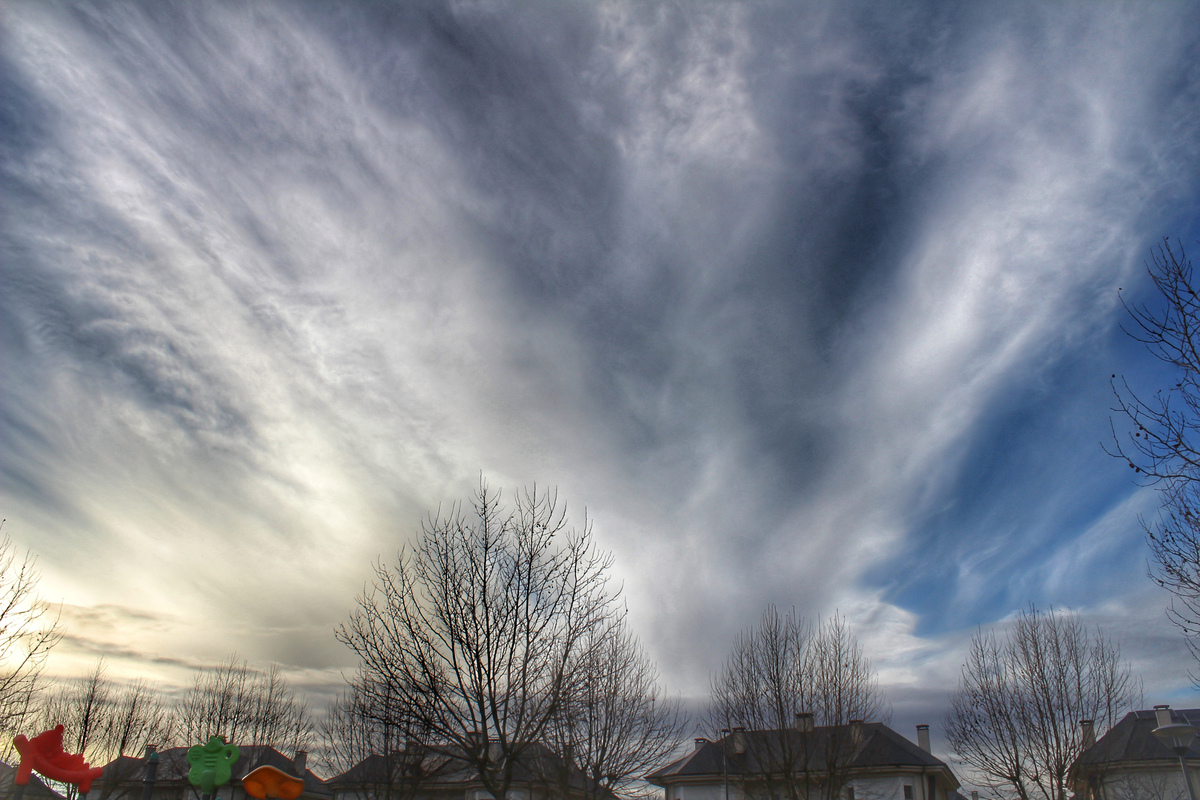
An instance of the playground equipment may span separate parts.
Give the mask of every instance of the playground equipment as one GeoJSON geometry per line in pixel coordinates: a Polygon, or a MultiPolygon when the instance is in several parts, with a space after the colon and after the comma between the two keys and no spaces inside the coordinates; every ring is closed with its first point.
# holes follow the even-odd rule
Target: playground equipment
{"type": "Polygon", "coordinates": [[[270,765],[259,766],[242,779],[242,784],[247,794],[259,800],[267,800],[267,798],[277,798],[281,800],[297,800],[304,788],[304,782],[302,778],[298,778],[270,765]]]}
{"type": "Polygon", "coordinates": [[[228,783],[232,777],[232,766],[241,753],[235,745],[226,745],[223,736],[211,736],[206,744],[192,746],[187,753],[187,760],[191,767],[188,773],[188,781],[201,790],[203,799],[211,797],[215,789],[228,783]]]}
{"type": "Polygon", "coordinates": [[[63,744],[64,726],[60,724],[30,739],[19,733],[12,742],[20,756],[20,761],[14,777],[15,791],[13,800],[20,800],[31,777],[31,773],[35,771],[45,778],[78,786],[80,794],[86,794],[94,780],[102,775],[103,771],[101,767],[91,767],[84,759],[83,754],[71,754],[64,751],[63,744]]]}

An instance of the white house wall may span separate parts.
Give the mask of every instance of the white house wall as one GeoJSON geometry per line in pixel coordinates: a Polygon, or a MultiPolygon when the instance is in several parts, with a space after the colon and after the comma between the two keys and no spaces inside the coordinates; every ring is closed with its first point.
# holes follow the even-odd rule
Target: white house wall
{"type": "MultiPolygon", "coordinates": [[[[847,784],[854,788],[854,800],[905,800],[904,785],[912,786],[912,800],[945,800],[946,794],[945,789],[939,788],[934,797],[927,797],[923,788],[928,779],[919,774],[905,774],[854,778],[847,784]]],[[[674,784],[666,792],[665,800],[726,800],[726,788],[723,782],[703,784],[674,784]]],[[[731,783],[728,788],[728,800],[746,800],[744,793],[731,783]]]]}
{"type": "Polygon", "coordinates": [[[849,786],[853,787],[855,800],[905,800],[904,785],[912,786],[912,800],[945,800],[945,791],[939,788],[935,797],[927,798],[923,792],[923,786],[926,781],[921,775],[905,775],[901,776],[887,776],[851,779],[849,786]]]}
{"type": "Polygon", "coordinates": [[[1100,797],[1096,800],[1189,800],[1179,767],[1157,771],[1117,772],[1105,776],[1102,782],[1100,797]]]}
{"type": "MultiPolygon", "coordinates": [[[[726,800],[726,786],[723,782],[714,784],[686,785],[675,785],[670,788],[666,800],[726,800]]],[[[731,783],[728,787],[728,800],[745,800],[743,792],[731,783]]]]}
{"type": "MultiPolygon", "coordinates": [[[[459,797],[463,800],[494,800],[493,796],[485,790],[479,789],[472,789],[463,791],[445,791],[433,790],[427,793],[418,793],[417,798],[422,798],[438,800],[451,800],[451,798],[459,797]]],[[[370,793],[351,790],[336,790],[333,800],[377,800],[385,795],[384,791],[370,793]]],[[[530,800],[528,791],[524,789],[510,789],[508,793],[508,800],[530,800]]],[[[397,797],[401,793],[397,792],[397,797]]]]}

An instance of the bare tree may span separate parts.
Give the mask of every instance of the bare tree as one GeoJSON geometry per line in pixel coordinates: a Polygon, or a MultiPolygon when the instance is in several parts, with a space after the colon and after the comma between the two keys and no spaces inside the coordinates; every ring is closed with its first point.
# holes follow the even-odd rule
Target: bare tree
{"type": "Polygon", "coordinates": [[[140,758],[148,746],[160,747],[173,740],[173,716],[157,689],[141,678],[120,686],[112,696],[109,719],[105,726],[104,738],[110,757],[125,755],[140,758]]]}
{"type": "Polygon", "coordinates": [[[371,756],[381,754],[385,756],[403,747],[408,737],[403,723],[393,706],[391,694],[383,686],[378,692],[364,686],[367,676],[358,673],[348,680],[346,688],[329,706],[318,727],[320,742],[318,757],[327,774],[334,776],[345,773],[371,756]]]}
{"type": "Polygon", "coordinates": [[[306,703],[295,694],[277,664],[271,664],[265,671],[256,669],[234,655],[215,668],[198,670],[194,675],[193,684],[176,708],[177,735],[182,744],[202,743],[213,735],[222,735],[229,743],[270,746],[283,751],[307,750],[312,737],[314,726],[306,703]]]}
{"type": "Polygon", "coordinates": [[[358,599],[358,606],[338,631],[338,637],[358,655],[371,692],[386,690],[429,737],[428,745],[464,761],[476,771],[485,789],[499,800],[505,800],[517,765],[545,735],[576,683],[571,670],[596,630],[617,614],[606,576],[612,559],[594,548],[589,524],[572,530],[554,493],[530,489],[517,495],[510,510],[502,505],[500,496],[482,483],[468,509],[457,505],[426,520],[417,544],[401,553],[395,566],[375,565],[375,583],[358,599]]]}
{"type": "Polygon", "coordinates": [[[38,724],[33,727],[41,729],[64,724],[64,749],[74,753],[82,753],[94,763],[109,754],[96,751],[102,746],[103,732],[108,715],[113,687],[104,675],[105,667],[103,660],[98,660],[89,675],[75,681],[66,681],[50,692],[37,710],[38,724]]]}
{"type": "Polygon", "coordinates": [[[722,737],[723,744],[736,737],[739,746],[748,745],[756,768],[751,772],[739,772],[738,779],[754,794],[799,800],[814,797],[838,798],[846,787],[861,722],[885,718],[887,710],[873,670],[845,620],[837,615],[820,625],[816,631],[794,611],[784,614],[770,605],[757,626],[740,633],[720,674],[712,681],[709,726],[714,733],[725,734],[742,727],[750,733],[722,737]]]}
{"type": "Polygon", "coordinates": [[[946,723],[948,741],[955,754],[976,772],[976,781],[1008,797],[1066,800],[1068,789],[1068,770],[1084,745],[1080,720],[1093,720],[1097,734],[1103,735],[1141,696],[1139,685],[1132,679],[1128,663],[1121,659],[1119,647],[1099,632],[1089,632],[1074,614],[1039,611],[1032,607],[1020,615],[1005,633],[980,630],[974,637],[946,723]]]}
{"type": "Polygon", "coordinates": [[[739,726],[757,730],[777,730],[791,727],[796,714],[809,711],[811,703],[810,684],[805,681],[804,668],[805,655],[812,636],[810,625],[793,611],[782,615],[773,604],[765,610],[758,626],[739,632],[730,655],[718,676],[712,681],[709,723],[714,732],[739,726]]]}
{"type": "Polygon", "coordinates": [[[367,800],[407,800],[415,796],[425,783],[448,772],[455,761],[422,745],[426,737],[418,719],[413,719],[400,704],[396,695],[387,685],[373,686],[370,677],[360,671],[348,680],[346,689],[329,707],[320,725],[321,742],[320,761],[330,776],[344,776],[342,788],[349,789],[367,800]]]}
{"type": "MultiPolygon", "coordinates": [[[[1158,520],[1144,523],[1154,561],[1151,577],[1175,596],[1169,616],[1184,633],[1194,657],[1200,660],[1200,303],[1191,263],[1183,249],[1165,240],[1152,254],[1147,270],[1159,296],[1152,305],[1124,303],[1132,322],[1123,329],[1135,340],[1143,344],[1153,356],[1174,368],[1173,384],[1149,397],[1138,395],[1123,378],[1112,376],[1117,415],[1129,424],[1119,433],[1114,423],[1111,453],[1127,462],[1142,483],[1159,486],[1163,496],[1163,512],[1158,520]]],[[[1192,676],[1200,687],[1200,675],[1192,676]]]]}
{"type": "Polygon", "coordinates": [[[854,721],[875,721],[890,716],[879,689],[877,676],[845,619],[836,615],[823,623],[807,649],[804,668],[811,687],[811,709],[818,724],[829,726],[842,726],[854,721]]]}
{"type": "MultiPolygon", "coordinates": [[[[0,732],[14,734],[30,710],[33,693],[48,653],[61,636],[56,617],[51,616],[49,606],[37,594],[39,575],[35,568],[35,557],[28,552],[21,556],[6,534],[0,541],[0,732]]],[[[10,741],[12,736],[4,736],[5,741],[10,741]]]]}
{"type": "MultiPolygon", "coordinates": [[[[90,764],[114,764],[94,786],[90,794],[104,800],[133,778],[141,768],[140,757],[147,745],[160,746],[170,739],[170,716],[158,693],[143,680],[122,684],[107,678],[105,663],[101,659],[85,677],[61,682],[39,703],[34,716],[36,730],[48,729],[58,724],[64,724],[64,748],[73,753],[82,753],[90,764]],[[119,756],[133,757],[127,761],[119,756]]],[[[74,796],[75,786],[66,786],[68,796],[74,796]]]]}
{"type": "Polygon", "coordinates": [[[548,729],[547,742],[560,757],[546,762],[557,769],[554,776],[562,797],[575,792],[587,798],[619,797],[640,799],[653,789],[640,779],[674,751],[683,738],[685,719],[678,701],[664,698],[656,669],[621,617],[597,631],[581,647],[578,661],[571,666],[572,686],[548,729]]]}

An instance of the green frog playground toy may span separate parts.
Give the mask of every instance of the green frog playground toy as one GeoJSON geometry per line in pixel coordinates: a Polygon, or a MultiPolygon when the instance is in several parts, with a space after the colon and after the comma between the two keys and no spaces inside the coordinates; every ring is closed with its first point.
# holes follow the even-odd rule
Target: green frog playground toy
{"type": "Polygon", "coordinates": [[[203,796],[208,797],[214,793],[215,789],[230,782],[232,775],[232,766],[240,756],[239,749],[233,745],[226,745],[222,736],[212,736],[206,744],[192,746],[187,753],[187,760],[191,767],[188,773],[189,782],[200,789],[203,796]]]}

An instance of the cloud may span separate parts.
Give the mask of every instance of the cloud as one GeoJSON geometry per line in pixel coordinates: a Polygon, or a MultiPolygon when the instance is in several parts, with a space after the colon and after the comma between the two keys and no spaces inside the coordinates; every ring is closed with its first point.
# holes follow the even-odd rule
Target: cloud
{"type": "Polygon", "coordinates": [[[481,473],[499,485],[557,484],[577,520],[587,508],[603,546],[613,549],[632,619],[676,690],[700,696],[734,635],[772,601],[811,614],[848,613],[914,716],[953,672],[963,632],[1034,600],[1088,608],[1119,624],[1133,601],[1120,584],[1139,560],[1136,514],[1151,504],[1094,445],[1107,414],[1105,381],[1126,356],[1114,343],[1115,287],[1136,285],[1141,254],[1196,198],[1194,5],[1131,10],[1074,5],[1040,9],[909,7],[888,13],[819,5],[259,5],[237,8],[162,3],[149,6],[15,4],[0,49],[3,293],[0,303],[0,490],[15,532],[43,553],[44,587],[73,606],[71,651],[186,666],[241,652],[252,660],[282,659],[314,686],[350,664],[332,636],[378,555],[391,559],[430,509],[467,495],[481,473]]]}

